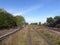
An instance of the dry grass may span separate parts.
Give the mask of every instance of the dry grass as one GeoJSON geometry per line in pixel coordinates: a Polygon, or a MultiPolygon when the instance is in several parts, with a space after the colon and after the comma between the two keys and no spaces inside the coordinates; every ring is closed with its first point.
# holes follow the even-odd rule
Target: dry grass
{"type": "MultiPolygon", "coordinates": [[[[32,27],[35,31],[36,30],[47,37],[52,43],[54,45],[60,45],[60,36],[56,34],[49,31],[48,32],[49,29],[45,27],[41,27],[35,26],[37,27],[32,26],[34,27],[31,26],[31,29],[32,27]]],[[[33,37],[34,37],[34,36],[33,35],[33,37]]],[[[37,36],[36,35],[36,37],[37,37],[37,36]]],[[[39,39],[39,38],[38,37],[38,39],[39,39]]]]}
{"type": "Polygon", "coordinates": [[[27,30],[23,29],[10,36],[6,37],[7,38],[2,41],[0,41],[0,45],[27,45],[26,39],[27,35],[27,30]]]}
{"type": "MultiPolygon", "coordinates": [[[[35,32],[33,31],[35,30],[38,28],[36,25],[31,26],[33,25],[29,25],[29,26],[17,32],[10,36],[6,37],[7,38],[2,41],[0,41],[0,45],[27,45],[28,42],[27,41],[28,30],[30,30],[30,33],[32,41],[32,45],[48,45],[42,37],[41,37],[35,32]]],[[[47,29],[40,27],[42,28],[37,30],[38,31],[43,34],[50,40],[52,40],[50,41],[54,44],[52,45],[59,45],[56,43],[60,43],[60,37],[56,36],[53,34],[47,31],[47,29]],[[54,36],[53,37],[53,35],[54,35],[54,36]]],[[[3,30],[3,32],[4,32],[4,31],[3,30]]],[[[6,30],[6,32],[7,32],[7,31],[6,30]]]]}
{"type": "Polygon", "coordinates": [[[60,36],[59,36],[56,34],[52,33],[45,29],[39,29],[41,30],[37,30],[44,35],[51,41],[53,45],[60,45],[60,36]]]}
{"type": "Polygon", "coordinates": [[[48,45],[43,38],[38,35],[37,33],[32,30],[31,30],[30,34],[31,32],[32,41],[32,45],[48,45]]]}

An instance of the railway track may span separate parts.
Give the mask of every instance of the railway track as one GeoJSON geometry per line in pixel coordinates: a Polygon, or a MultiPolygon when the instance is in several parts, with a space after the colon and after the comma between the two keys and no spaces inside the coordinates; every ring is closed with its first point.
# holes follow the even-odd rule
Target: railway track
{"type": "MultiPolygon", "coordinates": [[[[46,29],[51,32],[56,34],[60,36],[60,27],[59,29],[55,28],[47,27],[43,27],[43,30],[46,29]]],[[[40,29],[39,27],[38,29],[40,29]]],[[[42,28],[42,27],[41,26],[41,28],[42,28]]]]}
{"type": "MultiPolygon", "coordinates": [[[[35,33],[41,37],[42,37],[43,41],[44,39],[46,43],[47,42],[48,45],[52,45],[52,44],[45,36],[41,34],[37,31],[35,29],[35,33]]],[[[27,41],[28,39],[27,44],[28,45],[32,45],[33,41],[32,43],[32,39],[30,34],[30,30],[28,30],[28,36],[27,41]]]]}
{"type": "Polygon", "coordinates": [[[60,28],[58,28],[46,27],[47,29],[55,31],[60,32],[60,28]]]}
{"type": "Polygon", "coordinates": [[[16,29],[15,29],[12,31],[5,34],[0,35],[0,41],[4,39],[8,36],[9,36],[22,29],[23,28],[18,28],[16,29]]]}
{"type": "Polygon", "coordinates": [[[28,30],[28,33],[27,38],[28,36],[27,41],[27,45],[32,45],[32,41],[30,33],[30,30],[28,30]]]}
{"type": "MultiPolygon", "coordinates": [[[[6,38],[8,36],[9,36],[22,29],[23,28],[18,28],[16,29],[11,32],[6,33],[6,34],[0,36],[0,41],[6,38]]],[[[44,35],[40,33],[36,30],[32,30],[38,35],[39,35],[39,40],[41,36],[42,38],[48,45],[52,45],[52,44],[44,35]]],[[[33,38],[31,36],[31,32],[32,28],[30,31],[30,28],[29,30],[27,26],[28,31],[27,36],[27,45],[32,45],[33,41],[32,42],[33,38]]],[[[0,42],[0,43],[1,43],[2,42],[0,42]]]]}
{"type": "Polygon", "coordinates": [[[48,31],[49,31],[56,34],[60,36],[60,29],[52,28],[47,27],[48,31]]]}
{"type": "Polygon", "coordinates": [[[35,30],[36,33],[46,41],[48,45],[52,45],[52,43],[43,35],[42,34],[35,30]]]}

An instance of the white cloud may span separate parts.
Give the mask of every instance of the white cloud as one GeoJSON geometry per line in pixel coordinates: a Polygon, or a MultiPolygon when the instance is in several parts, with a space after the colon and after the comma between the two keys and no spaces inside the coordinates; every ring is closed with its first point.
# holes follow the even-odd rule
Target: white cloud
{"type": "Polygon", "coordinates": [[[28,17],[27,19],[26,17],[26,21],[29,23],[37,22],[41,21],[37,18],[28,17]]]}
{"type": "Polygon", "coordinates": [[[36,6],[32,6],[25,10],[23,10],[17,13],[14,13],[14,15],[22,15],[34,10],[41,8],[43,5],[34,5],[36,6]]]}
{"type": "Polygon", "coordinates": [[[36,23],[40,22],[44,23],[46,20],[46,18],[44,17],[25,17],[26,21],[26,22],[31,23],[38,22],[36,23]]]}

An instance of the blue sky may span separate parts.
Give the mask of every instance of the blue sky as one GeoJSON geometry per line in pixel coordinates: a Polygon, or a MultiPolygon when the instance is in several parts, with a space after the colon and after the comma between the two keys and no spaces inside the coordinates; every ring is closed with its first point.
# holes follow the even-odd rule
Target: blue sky
{"type": "Polygon", "coordinates": [[[46,21],[46,18],[51,16],[52,17],[56,16],[60,16],[60,0],[0,0],[0,8],[3,8],[14,15],[21,15],[25,17],[26,22],[30,22],[28,23],[35,22],[42,22],[42,23],[46,21]]]}

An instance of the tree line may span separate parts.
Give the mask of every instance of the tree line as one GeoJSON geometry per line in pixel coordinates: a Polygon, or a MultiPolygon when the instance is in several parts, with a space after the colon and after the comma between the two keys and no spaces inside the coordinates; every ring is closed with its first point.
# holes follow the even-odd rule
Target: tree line
{"type": "Polygon", "coordinates": [[[46,19],[48,20],[46,21],[48,26],[51,27],[58,27],[59,29],[60,25],[60,16],[55,16],[54,18],[50,17],[46,19]]]}
{"type": "Polygon", "coordinates": [[[49,27],[55,27],[60,28],[60,16],[55,16],[54,18],[52,17],[48,17],[45,23],[42,24],[49,27]]]}
{"type": "MultiPolygon", "coordinates": [[[[19,17],[19,15],[15,16],[14,16],[10,13],[3,9],[0,9],[0,29],[9,28],[19,26],[21,26],[25,24],[26,25],[28,25],[28,23],[26,23],[24,17],[20,15],[19,17]]],[[[51,27],[60,27],[60,16],[55,16],[54,18],[52,17],[48,17],[45,23],[42,24],[41,22],[37,23],[31,23],[31,25],[43,25],[51,27]]]]}
{"type": "Polygon", "coordinates": [[[51,27],[55,27],[60,28],[60,16],[56,16],[53,18],[54,17],[49,17],[47,18],[45,23],[42,24],[41,22],[37,23],[38,22],[32,23],[30,24],[33,25],[38,25],[42,26],[40,25],[51,27]]]}
{"type": "Polygon", "coordinates": [[[25,22],[25,20],[23,16],[17,16],[19,15],[15,16],[14,16],[5,10],[4,9],[0,9],[0,29],[7,28],[9,28],[18,26],[22,26],[25,22]]]}

